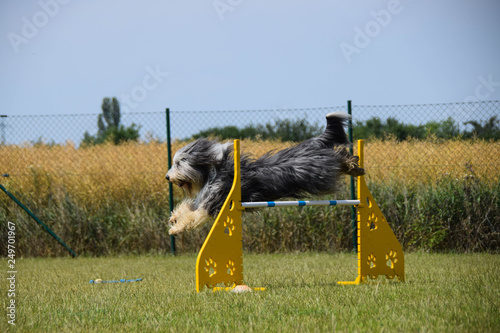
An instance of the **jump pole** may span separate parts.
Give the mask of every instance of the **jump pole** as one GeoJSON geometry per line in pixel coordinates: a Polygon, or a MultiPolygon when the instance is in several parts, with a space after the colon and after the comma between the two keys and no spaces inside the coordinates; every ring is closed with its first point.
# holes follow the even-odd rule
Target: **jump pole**
{"type": "Polygon", "coordinates": [[[320,200],[318,201],[281,201],[259,202],[242,202],[241,204],[243,208],[254,208],[275,207],[279,207],[302,206],[326,206],[349,205],[357,205],[361,202],[358,200],[320,200]]]}
{"type": "MultiPolygon", "coordinates": [[[[243,263],[242,230],[241,213],[246,208],[282,207],[291,206],[322,206],[353,205],[357,206],[358,276],[355,281],[343,282],[337,284],[356,284],[365,283],[382,275],[389,279],[404,281],[404,254],[398,241],[369,191],[363,176],[358,177],[358,200],[283,201],[257,202],[241,202],[240,144],[240,140],[234,140],[234,177],[232,187],[197,257],[196,270],[196,289],[198,293],[205,287],[215,290],[229,290],[243,283],[243,263]]],[[[358,140],[358,149],[360,160],[360,168],[364,165],[363,140],[358,140]]],[[[264,288],[253,288],[259,290],[264,288]]]]}

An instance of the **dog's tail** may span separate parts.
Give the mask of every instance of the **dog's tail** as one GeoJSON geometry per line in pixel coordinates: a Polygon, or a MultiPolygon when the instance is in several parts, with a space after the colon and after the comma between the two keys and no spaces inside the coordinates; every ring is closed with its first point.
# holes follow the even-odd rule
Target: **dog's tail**
{"type": "Polygon", "coordinates": [[[326,115],[327,125],[325,131],[317,138],[328,147],[333,147],[337,145],[345,145],[349,143],[347,136],[343,128],[347,125],[347,121],[352,117],[344,112],[333,112],[326,115]]]}

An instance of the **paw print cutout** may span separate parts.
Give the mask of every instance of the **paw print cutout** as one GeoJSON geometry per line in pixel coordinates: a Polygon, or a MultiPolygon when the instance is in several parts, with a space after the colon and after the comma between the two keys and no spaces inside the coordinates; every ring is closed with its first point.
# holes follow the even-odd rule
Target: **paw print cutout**
{"type": "Polygon", "coordinates": [[[373,253],[369,255],[368,258],[367,264],[368,264],[370,268],[372,268],[376,267],[376,258],[373,254],[373,253]]]}
{"type": "Polygon", "coordinates": [[[230,259],[226,265],[227,270],[227,274],[232,276],[234,273],[236,269],[235,262],[230,259]]]}
{"type": "Polygon", "coordinates": [[[394,265],[396,264],[398,260],[397,256],[397,252],[393,250],[389,250],[391,251],[387,254],[386,255],[386,262],[387,266],[388,266],[392,269],[394,269],[394,265]]]}
{"type": "Polygon", "coordinates": [[[370,213],[367,220],[367,226],[369,227],[370,231],[376,230],[378,227],[378,218],[374,212],[370,213]]]}
{"type": "Polygon", "coordinates": [[[233,232],[235,228],[234,222],[232,218],[229,216],[228,216],[226,221],[224,221],[224,233],[230,236],[232,236],[233,232]]]}
{"type": "Polygon", "coordinates": [[[217,269],[217,263],[211,258],[208,259],[205,259],[205,261],[206,267],[204,268],[205,270],[209,275],[209,277],[211,277],[217,273],[216,267],[217,269]]]}

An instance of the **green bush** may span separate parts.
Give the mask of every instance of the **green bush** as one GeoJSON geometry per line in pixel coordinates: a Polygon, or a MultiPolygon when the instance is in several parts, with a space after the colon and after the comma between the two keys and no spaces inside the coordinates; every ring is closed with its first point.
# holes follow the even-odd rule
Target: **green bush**
{"type": "MultiPolygon", "coordinates": [[[[395,137],[399,142],[409,138],[418,139],[426,139],[432,137],[440,139],[451,139],[458,138],[469,139],[474,138],[488,140],[500,140],[500,122],[497,116],[493,116],[486,122],[471,121],[465,122],[464,125],[471,125],[472,129],[460,131],[458,123],[450,117],[442,121],[430,121],[422,125],[405,124],[394,118],[390,117],[383,121],[376,116],[365,121],[358,121],[353,124],[353,131],[354,139],[384,139],[388,137],[395,137]]],[[[291,120],[285,119],[267,123],[263,125],[251,125],[241,128],[235,126],[215,127],[204,130],[192,136],[192,140],[203,137],[215,137],[222,140],[231,139],[257,139],[299,142],[318,135],[322,133],[324,127],[317,124],[311,124],[307,119],[291,120]]]]}
{"type": "Polygon", "coordinates": [[[250,139],[275,140],[295,142],[299,142],[318,135],[322,133],[323,128],[317,124],[311,124],[307,119],[291,120],[287,119],[281,120],[277,119],[274,123],[268,123],[264,125],[249,125],[241,129],[235,126],[217,127],[206,129],[192,136],[192,139],[197,139],[203,137],[215,137],[221,140],[232,139],[250,139]]]}
{"type": "Polygon", "coordinates": [[[499,182],[489,184],[472,176],[459,179],[445,177],[431,185],[416,185],[408,186],[401,182],[395,182],[388,185],[374,183],[368,184],[371,191],[404,247],[414,249],[464,252],[477,251],[498,251],[500,243],[500,186],[499,182]]]}
{"type": "Polygon", "coordinates": [[[465,122],[464,125],[471,125],[473,129],[460,131],[458,123],[450,117],[442,121],[430,121],[425,124],[417,125],[400,123],[396,118],[387,118],[384,123],[378,116],[365,121],[357,122],[353,125],[353,134],[356,139],[384,139],[388,137],[394,137],[399,141],[407,140],[408,138],[419,139],[426,139],[431,137],[435,137],[441,139],[451,139],[458,138],[469,139],[474,138],[488,140],[500,140],[500,129],[498,117],[493,115],[489,120],[484,122],[472,121],[465,122]]]}

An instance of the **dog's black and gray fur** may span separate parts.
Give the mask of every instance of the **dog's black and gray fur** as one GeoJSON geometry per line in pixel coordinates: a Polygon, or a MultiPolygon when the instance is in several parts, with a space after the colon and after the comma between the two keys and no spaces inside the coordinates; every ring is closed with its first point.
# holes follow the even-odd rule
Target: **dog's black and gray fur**
{"type": "MultiPolygon", "coordinates": [[[[277,152],[271,151],[257,159],[243,154],[241,159],[242,202],[263,201],[273,201],[283,198],[302,198],[312,195],[330,194],[336,192],[342,174],[357,176],[364,174],[364,170],[358,166],[358,157],[350,155],[346,148],[348,141],[344,129],[349,116],[343,113],[331,113],[326,116],[327,125],[323,134],[277,152]]],[[[203,139],[199,139],[178,150],[174,157],[174,165],[166,175],[166,179],[180,186],[188,195],[197,197],[183,201],[174,211],[170,219],[171,227],[169,234],[177,234],[186,229],[194,228],[204,223],[211,217],[216,217],[222,206],[231,188],[234,175],[234,165],[232,144],[203,139]]]]}

